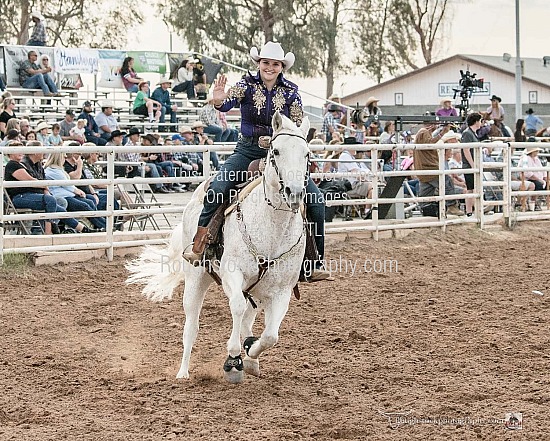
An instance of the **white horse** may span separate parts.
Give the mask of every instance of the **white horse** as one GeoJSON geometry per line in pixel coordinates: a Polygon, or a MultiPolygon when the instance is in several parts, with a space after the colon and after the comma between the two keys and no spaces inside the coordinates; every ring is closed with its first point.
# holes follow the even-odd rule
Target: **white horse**
{"type": "MultiPolygon", "coordinates": [[[[232,331],[227,344],[228,357],[223,367],[226,379],[233,383],[242,382],[245,372],[259,376],[259,354],[277,344],[279,327],[288,309],[293,287],[297,284],[305,250],[305,225],[300,209],[303,202],[308,176],[309,150],[305,139],[310,126],[307,116],[299,128],[287,117],[276,112],[272,121],[273,135],[262,180],[225,220],[223,257],[219,263],[219,273],[224,291],[228,298],[233,321],[232,331]],[[265,315],[265,327],[259,339],[253,336],[253,325],[257,314],[263,308],[265,315]],[[265,260],[269,267],[258,283],[260,264],[265,260]],[[241,338],[244,339],[245,359],[241,359],[241,338]],[[253,300],[249,302],[243,293],[249,290],[253,300]]],[[[172,297],[174,289],[185,278],[183,304],[186,318],[183,334],[183,356],[177,378],[189,378],[189,366],[191,351],[198,333],[200,313],[207,289],[213,280],[203,266],[195,267],[182,258],[183,249],[191,244],[202,208],[205,191],[204,182],[195,191],[183,214],[183,222],[175,228],[168,247],[164,249],[146,247],[140,257],[126,266],[132,274],[126,282],[146,284],[142,293],[151,300],[158,301],[172,297]]]]}

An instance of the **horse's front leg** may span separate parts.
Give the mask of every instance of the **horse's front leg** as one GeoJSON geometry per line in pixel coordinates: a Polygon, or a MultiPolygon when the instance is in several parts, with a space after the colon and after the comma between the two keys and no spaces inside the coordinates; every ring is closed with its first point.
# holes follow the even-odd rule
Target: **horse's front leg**
{"type": "Polygon", "coordinates": [[[290,290],[285,290],[274,293],[273,297],[264,303],[265,323],[265,328],[259,339],[251,341],[247,339],[249,344],[246,350],[247,355],[253,359],[257,359],[261,353],[267,349],[272,347],[277,343],[279,328],[286,313],[289,305],[291,294],[290,290]]]}
{"type": "MultiPolygon", "coordinates": [[[[243,344],[245,352],[249,345],[258,339],[253,336],[253,327],[257,314],[262,310],[262,304],[258,299],[254,299],[258,307],[254,308],[250,302],[247,302],[247,308],[242,321],[241,328],[241,337],[244,342],[243,344]]],[[[260,375],[259,360],[258,358],[253,359],[246,354],[243,361],[244,371],[248,374],[258,376],[260,375]]]]}
{"type": "Polygon", "coordinates": [[[243,275],[239,270],[228,272],[222,277],[224,291],[228,297],[233,323],[231,335],[227,343],[228,356],[223,366],[224,372],[224,377],[231,383],[239,383],[244,380],[243,363],[241,356],[240,332],[243,318],[247,307],[246,300],[242,293],[244,279],[243,275]]]}

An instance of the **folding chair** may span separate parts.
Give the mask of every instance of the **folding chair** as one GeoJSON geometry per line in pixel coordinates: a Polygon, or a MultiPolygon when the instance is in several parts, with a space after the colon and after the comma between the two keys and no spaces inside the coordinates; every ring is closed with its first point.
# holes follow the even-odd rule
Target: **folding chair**
{"type": "MultiPolygon", "coordinates": [[[[134,209],[143,208],[147,209],[155,207],[160,207],[170,205],[172,204],[168,202],[160,202],[155,200],[151,202],[145,202],[139,190],[134,184],[115,184],[120,194],[120,202],[121,210],[128,209],[134,209]],[[125,186],[129,185],[135,193],[134,199],[125,186]]],[[[123,216],[130,218],[128,229],[128,231],[131,231],[134,225],[137,225],[141,231],[145,231],[148,221],[154,230],[159,230],[160,228],[154,217],[154,214],[146,213],[130,215],[125,216],[122,212],[123,216]]],[[[165,214],[163,214],[169,226],[171,226],[165,214]]]]}
{"type": "MultiPolygon", "coordinates": [[[[24,234],[28,235],[32,234],[31,229],[35,226],[39,228],[42,234],[44,234],[44,230],[42,224],[38,221],[33,221],[16,220],[4,222],[4,231],[13,231],[17,234],[24,234]],[[29,229],[29,223],[33,226],[29,229]]],[[[6,188],[3,189],[4,207],[4,215],[12,215],[34,213],[43,213],[45,210],[35,210],[24,208],[16,208],[13,203],[8,193],[6,188]]]]}

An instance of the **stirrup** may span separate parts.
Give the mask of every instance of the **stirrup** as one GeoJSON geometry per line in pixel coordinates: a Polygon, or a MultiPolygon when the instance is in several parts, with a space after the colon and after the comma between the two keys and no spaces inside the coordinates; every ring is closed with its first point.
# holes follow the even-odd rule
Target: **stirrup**
{"type": "Polygon", "coordinates": [[[184,250],[183,257],[183,258],[191,264],[196,267],[201,266],[203,262],[203,253],[199,254],[193,252],[192,248],[193,244],[191,244],[184,250]]]}

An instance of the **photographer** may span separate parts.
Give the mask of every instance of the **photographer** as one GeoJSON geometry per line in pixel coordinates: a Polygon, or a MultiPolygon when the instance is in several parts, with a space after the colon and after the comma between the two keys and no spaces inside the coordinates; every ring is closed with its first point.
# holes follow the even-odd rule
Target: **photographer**
{"type": "MultiPolygon", "coordinates": [[[[473,113],[468,116],[466,122],[468,127],[462,134],[461,143],[476,143],[480,141],[477,135],[477,131],[481,128],[481,122],[482,116],[478,113],[473,113]]],[[[474,167],[474,149],[462,149],[462,169],[469,169],[474,167]]],[[[466,183],[467,193],[473,193],[474,187],[474,176],[471,172],[464,175],[466,183]]],[[[466,209],[466,216],[472,216],[473,206],[473,199],[468,198],[465,199],[466,209]]]]}

